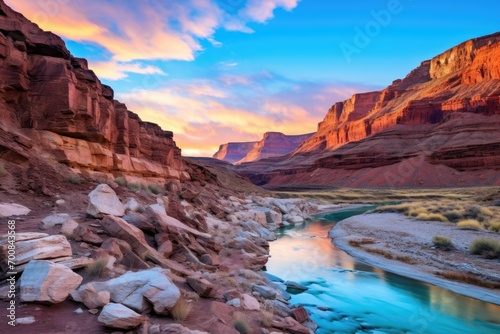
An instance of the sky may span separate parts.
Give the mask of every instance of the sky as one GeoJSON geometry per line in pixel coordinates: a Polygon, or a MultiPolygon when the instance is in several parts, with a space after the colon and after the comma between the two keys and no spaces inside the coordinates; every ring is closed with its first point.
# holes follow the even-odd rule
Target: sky
{"type": "Polygon", "coordinates": [[[500,31],[500,3],[496,0],[455,1],[423,0],[360,0],[356,1],[324,0],[14,0],[6,0],[7,4],[40,26],[61,36],[74,56],[88,58],[90,66],[104,83],[114,88],[116,97],[144,120],[157,123],[165,129],[173,131],[175,140],[185,156],[211,156],[223,142],[258,141],[265,131],[278,131],[288,134],[313,133],[331,105],[358,93],[381,89],[407,74],[422,62],[468,39],[500,31]]]}

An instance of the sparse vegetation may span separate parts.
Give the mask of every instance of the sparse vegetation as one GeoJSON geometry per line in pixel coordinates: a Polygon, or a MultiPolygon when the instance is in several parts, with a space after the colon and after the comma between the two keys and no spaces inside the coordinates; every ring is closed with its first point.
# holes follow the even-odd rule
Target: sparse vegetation
{"type": "Polygon", "coordinates": [[[500,222],[494,222],[490,224],[489,229],[495,232],[500,232],[500,222]]]}
{"type": "Polygon", "coordinates": [[[182,321],[186,319],[188,317],[192,310],[194,305],[193,304],[191,300],[182,295],[181,296],[177,302],[174,306],[171,311],[171,314],[174,320],[178,321],[182,321]]]}
{"type": "Polygon", "coordinates": [[[417,219],[425,221],[432,221],[449,222],[447,218],[443,215],[438,213],[421,213],[416,216],[417,219]]]}
{"type": "Polygon", "coordinates": [[[368,244],[372,244],[375,242],[374,239],[368,238],[363,238],[361,239],[353,239],[348,241],[349,245],[353,246],[354,247],[360,247],[361,245],[368,244]]]}
{"type": "Polygon", "coordinates": [[[456,281],[468,284],[471,284],[488,288],[492,289],[496,289],[500,288],[500,283],[485,281],[476,276],[472,274],[460,272],[450,271],[445,271],[443,272],[439,272],[436,274],[445,278],[456,281]]]}
{"type": "Polygon", "coordinates": [[[156,184],[149,184],[148,187],[149,191],[150,191],[154,194],[156,195],[161,193],[161,188],[156,184]]]}
{"type": "Polygon", "coordinates": [[[125,178],[123,177],[117,177],[119,178],[115,178],[114,182],[118,184],[120,186],[127,186],[128,183],[127,182],[125,178]]]}
{"type": "Polygon", "coordinates": [[[127,183],[127,187],[131,190],[135,192],[142,190],[148,190],[148,188],[145,184],[141,183],[127,183]]]}
{"type": "Polygon", "coordinates": [[[72,175],[67,178],[67,181],[73,184],[80,184],[81,182],[81,178],[75,175],[72,175]]]}
{"type": "Polygon", "coordinates": [[[457,223],[457,225],[460,229],[477,230],[483,229],[483,227],[477,220],[471,219],[466,219],[468,220],[463,220],[457,223]]]}
{"type": "Polygon", "coordinates": [[[261,325],[264,327],[272,327],[273,323],[274,314],[271,312],[267,310],[263,310],[262,312],[261,310],[261,325]]]}
{"type": "Polygon", "coordinates": [[[247,318],[244,313],[239,312],[235,312],[234,314],[233,327],[241,334],[245,334],[249,332],[250,326],[249,322],[247,318]]]}
{"type": "Polygon", "coordinates": [[[472,243],[470,247],[471,254],[475,254],[480,255],[486,258],[492,259],[500,256],[500,241],[495,239],[487,238],[476,238],[472,243]]]}
{"type": "Polygon", "coordinates": [[[98,277],[101,277],[105,270],[108,263],[108,257],[101,257],[97,259],[96,259],[91,263],[86,266],[86,270],[90,275],[98,277]]]}
{"type": "Polygon", "coordinates": [[[368,252],[376,254],[381,255],[388,259],[392,259],[394,258],[392,254],[389,252],[385,250],[374,248],[363,248],[368,252]]]}
{"type": "Polygon", "coordinates": [[[448,237],[439,235],[435,235],[432,240],[434,246],[440,249],[445,250],[449,250],[453,248],[453,245],[451,239],[448,237]]]}

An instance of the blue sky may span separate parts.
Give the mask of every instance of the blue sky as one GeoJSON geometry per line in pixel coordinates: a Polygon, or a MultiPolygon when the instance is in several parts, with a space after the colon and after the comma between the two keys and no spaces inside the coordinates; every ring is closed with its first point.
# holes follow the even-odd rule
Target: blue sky
{"type": "Polygon", "coordinates": [[[420,63],[465,40],[499,31],[500,3],[492,0],[461,1],[397,0],[374,1],[266,0],[129,0],[125,1],[113,0],[6,0],[8,4],[41,26],[62,36],[71,52],[78,57],[85,57],[103,82],[113,87],[117,97],[145,120],[157,122],[164,128],[174,131],[176,141],[186,155],[211,155],[223,142],[258,140],[265,131],[280,131],[291,134],[313,132],[332,104],[355,93],[384,88],[396,79],[403,77],[420,63]]]}

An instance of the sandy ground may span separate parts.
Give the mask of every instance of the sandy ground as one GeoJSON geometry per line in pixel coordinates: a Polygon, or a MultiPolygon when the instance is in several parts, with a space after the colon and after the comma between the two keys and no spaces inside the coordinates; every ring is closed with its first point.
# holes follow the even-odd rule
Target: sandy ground
{"type": "Polygon", "coordinates": [[[355,216],[340,222],[331,230],[329,234],[337,248],[341,249],[362,262],[378,267],[391,272],[440,286],[461,294],[500,305],[500,291],[496,289],[489,289],[448,280],[436,275],[436,272],[448,271],[463,272],[475,275],[481,279],[500,283],[500,263],[498,259],[489,260],[469,253],[468,248],[472,241],[479,237],[486,237],[500,240],[500,234],[487,231],[474,231],[458,229],[454,224],[449,223],[417,221],[416,219],[393,213],[379,213],[355,216]],[[455,249],[448,251],[433,248],[432,239],[434,235],[441,235],[449,237],[452,241],[455,249]],[[370,244],[361,244],[358,248],[349,244],[349,240],[360,240],[364,238],[373,239],[374,243],[370,244]],[[381,255],[370,253],[365,249],[385,250],[395,258],[391,260],[381,255]]]}

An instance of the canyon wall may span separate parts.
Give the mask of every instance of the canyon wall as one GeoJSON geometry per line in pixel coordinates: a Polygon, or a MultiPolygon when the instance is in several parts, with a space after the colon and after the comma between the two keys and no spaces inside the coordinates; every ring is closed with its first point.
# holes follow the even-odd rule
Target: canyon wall
{"type": "Polygon", "coordinates": [[[219,149],[213,156],[213,158],[226,161],[231,163],[235,163],[240,160],[244,158],[252,149],[257,142],[233,142],[220,145],[219,149]]]}
{"type": "Polygon", "coordinates": [[[43,31],[38,27],[0,1],[0,115],[1,119],[0,136],[0,158],[13,160],[28,157],[31,151],[38,149],[48,158],[75,168],[109,173],[164,178],[180,178],[183,168],[181,151],[174,142],[172,132],[162,130],[158,125],[142,121],[138,115],[127,109],[126,105],[115,100],[112,88],[101,83],[84,59],[73,57],[67,49],[63,40],[52,33],[43,31]]]}

